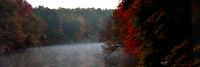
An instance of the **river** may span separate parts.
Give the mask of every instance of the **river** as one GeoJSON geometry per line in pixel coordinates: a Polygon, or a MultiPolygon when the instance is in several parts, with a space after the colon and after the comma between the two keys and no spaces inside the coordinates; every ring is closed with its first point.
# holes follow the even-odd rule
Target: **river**
{"type": "Polygon", "coordinates": [[[30,48],[16,52],[11,52],[8,54],[4,55],[0,55],[0,67],[136,67],[136,59],[133,57],[131,57],[126,54],[121,50],[116,51],[108,56],[106,60],[105,57],[106,56],[103,52],[102,54],[102,50],[101,46],[104,44],[100,43],[83,43],[81,44],[69,44],[53,46],[37,47],[30,48]]]}
{"type": "Polygon", "coordinates": [[[109,67],[113,65],[111,65],[106,63],[104,57],[102,53],[101,43],[90,43],[86,44],[86,43],[84,44],[69,44],[56,46],[52,46],[38,47],[30,48],[17,52],[12,53],[5,55],[1,55],[0,58],[0,67],[109,67]]]}

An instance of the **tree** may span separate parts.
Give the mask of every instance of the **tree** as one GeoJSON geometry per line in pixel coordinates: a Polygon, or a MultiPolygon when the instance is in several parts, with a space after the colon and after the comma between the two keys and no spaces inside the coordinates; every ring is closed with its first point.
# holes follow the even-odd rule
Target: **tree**
{"type": "Polygon", "coordinates": [[[30,4],[24,0],[2,0],[0,1],[1,5],[1,10],[0,15],[1,13],[0,33],[1,31],[0,36],[1,34],[0,39],[1,40],[0,47],[0,53],[4,53],[11,50],[15,50],[22,49],[33,46],[38,46],[38,45],[40,41],[41,43],[40,38],[42,35],[41,27],[40,22],[40,20],[33,15],[31,11],[32,8],[30,4]]]}
{"type": "Polygon", "coordinates": [[[92,42],[97,41],[97,37],[99,36],[98,31],[99,31],[101,27],[100,27],[102,24],[102,27],[106,25],[105,24],[103,21],[104,19],[110,15],[111,15],[112,11],[113,10],[104,10],[104,11],[100,9],[90,8],[79,8],[71,9],[67,8],[51,9],[50,9],[46,7],[40,6],[38,7],[33,9],[33,13],[39,18],[43,19],[44,22],[46,22],[41,24],[46,24],[46,28],[45,26],[46,32],[44,32],[51,41],[55,43],[69,43],[85,41],[92,42]]]}
{"type": "MultiPolygon", "coordinates": [[[[120,31],[117,36],[110,35],[109,37],[105,37],[105,38],[114,37],[116,37],[112,39],[105,42],[108,43],[111,41],[120,45],[124,45],[125,47],[125,52],[140,58],[139,65],[151,66],[155,67],[160,66],[162,66],[161,62],[163,61],[167,61],[168,62],[167,66],[177,66],[181,64],[192,64],[192,62],[185,62],[188,61],[193,61],[193,53],[192,49],[193,49],[192,27],[190,11],[190,0],[179,1],[169,0],[162,1],[154,0],[122,0],[122,1],[118,6],[118,8],[114,10],[113,16],[113,20],[114,22],[110,25],[115,25],[117,26],[116,30],[120,31]],[[116,39],[119,41],[112,41],[116,39]],[[181,5],[184,4],[186,5],[181,5]]],[[[109,28],[112,29],[114,28],[109,28]]]]}

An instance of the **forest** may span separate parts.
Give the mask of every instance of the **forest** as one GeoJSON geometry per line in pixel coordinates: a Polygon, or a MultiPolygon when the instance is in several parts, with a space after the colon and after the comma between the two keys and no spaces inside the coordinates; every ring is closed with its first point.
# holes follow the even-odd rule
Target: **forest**
{"type": "MultiPolygon", "coordinates": [[[[99,42],[105,43],[106,44],[102,47],[108,54],[118,50],[116,49],[119,48],[123,48],[125,53],[129,54],[131,56],[138,58],[138,66],[141,67],[177,67],[199,67],[200,65],[200,47],[199,42],[200,44],[199,29],[199,20],[200,16],[199,14],[200,8],[199,6],[200,2],[197,0],[122,0],[122,1],[117,7],[117,9],[113,10],[113,15],[109,19],[113,21],[107,21],[107,25],[106,28],[100,31],[100,35],[99,42]]],[[[128,64],[123,65],[123,66],[128,67],[132,67],[132,63],[128,64]]],[[[130,62],[135,60],[131,60],[124,62],[130,62]]]]}
{"type": "MultiPolygon", "coordinates": [[[[89,64],[88,59],[90,60],[92,59],[87,57],[89,56],[93,58],[97,58],[95,54],[99,51],[104,53],[105,55],[103,61],[98,59],[99,63],[95,63],[90,61],[91,65],[102,64],[102,67],[110,67],[105,65],[109,55],[112,55],[112,53],[117,54],[117,57],[110,56],[113,58],[115,58],[113,62],[114,67],[180,67],[199,67],[200,65],[200,22],[200,0],[121,0],[116,9],[85,8],[65,8],[51,9],[44,6],[40,6],[33,8],[32,5],[25,0],[0,0],[0,60],[2,59],[3,54],[9,53],[11,51],[17,51],[23,49],[27,49],[32,47],[47,46],[55,46],[53,47],[48,47],[34,48],[29,50],[31,54],[37,57],[37,55],[45,60],[50,60],[53,58],[52,64],[57,62],[63,60],[69,63],[65,65],[72,64],[69,62],[81,62],[78,64],[74,64],[74,66],[82,66],[87,67],[89,64]],[[43,56],[39,51],[43,51],[45,57],[48,57],[48,59],[43,58],[43,56]],[[65,46],[57,46],[61,44],[72,44],[65,46]],[[81,60],[82,61],[77,61],[77,57],[81,60]],[[80,45],[72,45],[78,43],[80,45]],[[72,57],[74,59],[75,56],[75,60],[71,60],[72,57]],[[51,52],[54,53],[51,56],[51,52]],[[70,54],[70,57],[66,56],[70,54]],[[62,57],[54,58],[58,56],[62,57]],[[95,42],[99,42],[98,44],[95,42]]],[[[1,60],[0,64],[3,63],[6,65],[10,65],[1,60]]],[[[38,63],[38,65],[34,64],[39,67],[42,63],[38,63]]],[[[99,53],[97,57],[101,56],[102,53],[99,53]]],[[[47,63],[47,67],[51,65],[46,62],[42,62],[47,63]]],[[[20,53],[18,56],[24,55],[20,53]]],[[[22,56],[23,61],[25,56],[22,56]]]]}
{"type": "Polygon", "coordinates": [[[97,42],[98,40],[100,28],[101,30],[107,24],[103,22],[106,19],[111,15],[113,11],[110,9],[103,9],[97,8],[99,9],[93,8],[79,8],[71,9],[67,8],[51,9],[47,7],[41,6],[35,7],[37,8],[32,8],[31,4],[30,4],[25,0],[1,0],[0,3],[0,11],[1,9],[0,16],[0,54],[1,54],[14,50],[24,49],[29,47],[42,46],[54,45],[61,44],[72,43],[93,42],[97,42]]]}
{"type": "Polygon", "coordinates": [[[46,36],[50,39],[51,43],[70,43],[87,42],[97,42],[99,34],[98,33],[105,25],[104,20],[108,18],[112,13],[112,10],[110,9],[103,9],[97,8],[99,9],[91,8],[80,8],[70,9],[64,8],[54,9],[50,9],[47,7],[40,6],[38,7],[33,9],[32,11],[35,16],[41,19],[42,19],[43,31],[46,36]]]}

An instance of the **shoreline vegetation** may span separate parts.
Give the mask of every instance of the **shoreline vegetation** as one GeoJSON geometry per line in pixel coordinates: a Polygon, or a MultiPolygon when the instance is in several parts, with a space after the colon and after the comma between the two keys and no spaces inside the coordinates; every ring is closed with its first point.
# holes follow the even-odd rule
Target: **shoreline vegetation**
{"type": "MultiPolygon", "coordinates": [[[[103,49],[109,53],[107,54],[111,53],[108,51],[114,51],[112,50],[117,48],[115,47],[121,46],[125,47],[123,51],[131,56],[140,57],[138,63],[139,67],[141,66],[144,67],[177,67],[181,66],[186,67],[195,67],[200,65],[200,58],[199,54],[200,46],[200,38],[199,34],[200,34],[199,30],[200,30],[199,26],[200,26],[199,20],[200,16],[200,4],[199,0],[143,0],[121,0],[121,2],[117,7],[117,9],[113,10],[113,13],[111,17],[111,21],[108,21],[107,24],[106,28],[100,31],[100,35],[99,42],[104,43],[103,49]]],[[[127,67],[132,67],[130,66],[124,66],[127,67]]]]}
{"type": "Polygon", "coordinates": [[[25,0],[0,0],[0,55],[14,51],[22,50],[27,48],[41,46],[59,45],[64,44],[86,43],[97,42],[105,44],[101,46],[104,53],[111,56],[113,52],[123,50],[115,57],[110,57],[114,59],[111,61],[117,65],[116,61],[120,61],[120,66],[125,67],[139,66],[146,67],[175,67],[179,66],[188,67],[195,67],[200,65],[200,31],[199,24],[200,18],[200,0],[121,0],[119,4],[116,9],[112,10],[113,9],[87,8],[76,8],[72,9],[66,8],[51,9],[47,7],[41,6],[34,8],[25,0]]]}
{"type": "Polygon", "coordinates": [[[112,10],[111,9],[89,8],[77,8],[71,9],[65,8],[51,9],[47,7],[41,6],[35,7],[37,8],[32,8],[31,4],[24,0],[1,0],[0,3],[0,15],[0,54],[2,54],[10,51],[13,50],[25,49],[30,47],[43,46],[53,45],[69,43],[93,42],[97,42],[99,36],[98,31],[103,28],[104,28],[105,25],[104,20],[112,14],[112,10]]]}

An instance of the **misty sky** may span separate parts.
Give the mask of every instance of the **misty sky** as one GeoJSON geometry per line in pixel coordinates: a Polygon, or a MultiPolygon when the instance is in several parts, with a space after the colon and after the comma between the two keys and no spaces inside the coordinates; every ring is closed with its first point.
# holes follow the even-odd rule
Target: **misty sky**
{"type": "Polygon", "coordinates": [[[85,8],[92,8],[92,7],[96,8],[100,8],[105,9],[105,8],[110,9],[115,9],[118,4],[120,0],[26,0],[31,4],[32,4],[33,7],[38,7],[36,6],[42,5],[46,7],[53,8],[57,8],[61,7],[66,8],[78,8],[76,7],[85,8]]]}

